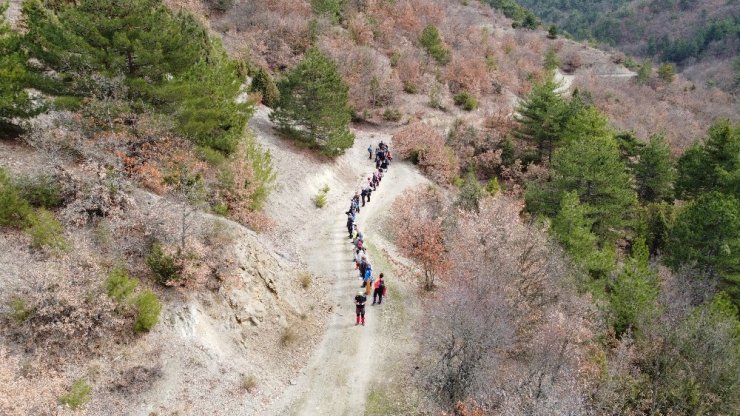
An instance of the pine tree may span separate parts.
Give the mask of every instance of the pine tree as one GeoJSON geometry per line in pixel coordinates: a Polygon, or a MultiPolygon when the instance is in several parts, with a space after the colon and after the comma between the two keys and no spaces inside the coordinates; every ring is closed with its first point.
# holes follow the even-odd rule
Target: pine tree
{"type": "Polygon", "coordinates": [[[545,56],[544,63],[544,68],[549,71],[554,71],[560,66],[560,62],[554,49],[550,48],[547,52],[545,56]]]}
{"type": "Polygon", "coordinates": [[[450,52],[444,45],[438,29],[434,25],[430,24],[425,27],[420,36],[419,40],[421,44],[425,49],[429,55],[433,57],[439,64],[444,65],[448,63],[450,58],[450,52]]]}
{"type": "Polygon", "coordinates": [[[479,201],[483,196],[484,190],[473,170],[469,170],[465,177],[458,198],[457,205],[468,211],[479,212],[479,201]]]}
{"type": "Polygon", "coordinates": [[[26,59],[21,49],[21,40],[17,33],[11,30],[5,20],[5,15],[8,5],[0,3],[0,81],[0,118],[0,130],[4,130],[3,125],[10,124],[12,119],[17,117],[22,118],[29,117],[39,112],[40,108],[34,105],[25,89],[29,84],[29,73],[25,65],[26,59]]]}
{"type": "Polygon", "coordinates": [[[740,279],[740,201],[737,197],[716,192],[710,192],[700,196],[697,200],[693,201],[679,213],[668,237],[666,263],[675,270],[684,265],[693,265],[734,282],[735,289],[740,279]]]}
{"type": "Polygon", "coordinates": [[[608,249],[599,250],[597,246],[598,237],[591,231],[593,220],[587,219],[589,208],[579,202],[578,194],[574,191],[564,193],[561,200],[559,211],[552,223],[552,229],[555,235],[576,263],[582,266],[594,276],[603,276],[611,270],[614,260],[612,251],[608,249]]]}
{"type": "Polygon", "coordinates": [[[269,116],[282,130],[296,138],[321,149],[322,153],[333,156],[341,154],[354,143],[354,136],[349,129],[351,114],[348,104],[348,88],[338,71],[336,65],[317,49],[312,48],[306,54],[303,60],[279,82],[280,97],[274,112],[269,116]]]}
{"type": "Polygon", "coordinates": [[[565,145],[554,154],[552,163],[553,173],[552,190],[555,194],[554,200],[559,201],[565,192],[576,191],[581,202],[589,207],[588,217],[594,221],[593,231],[598,235],[601,241],[610,240],[618,235],[627,224],[636,199],[631,187],[625,164],[620,158],[615,139],[608,127],[606,118],[594,108],[589,108],[578,113],[568,124],[563,131],[565,145]]]}
{"type": "Polygon", "coordinates": [[[715,190],[732,195],[740,195],[740,126],[734,125],[728,120],[719,120],[710,127],[707,138],[700,144],[696,144],[691,147],[678,159],[678,177],[676,183],[677,196],[686,198],[695,197],[703,193],[715,190]]]}
{"type": "Polygon", "coordinates": [[[259,68],[252,81],[251,86],[252,91],[256,91],[262,93],[262,103],[269,107],[275,106],[279,98],[279,91],[274,81],[268,72],[263,68],[259,68]]]}
{"type": "Polygon", "coordinates": [[[650,142],[639,150],[639,160],[634,169],[635,178],[637,183],[637,192],[638,196],[642,201],[651,202],[655,202],[671,199],[673,192],[673,182],[675,178],[675,172],[669,146],[665,141],[663,137],[659,135],[655,135],[650,138],[650,142]]]}
{"type": "Polygon", "coordinates": [[[515,118],[519,125],[514,132],[515,137],[528,141],[537,146],[540,161],[546,153],[550,159],[555,145],[559,141],[568,113],[568,105],[557,91],[559,84],[550,77],[543,82],[534,85],[530,94],[517,108],[515,118]]]}
{"type": "Polygon", "coordinates": [[[657,300],[659,292],[659,286],[655,275],[649,266],[649,257],[647,248],[643,240],[638,240],[633,243],[631,256],[626,261],[623,269],[612,285],[610,293],[610,299],[611,311],[613,315],[612,324],[617,335],[623,335],[629,328],[637,337],[642,336],[642,332],[658,314],[657,300]]]}

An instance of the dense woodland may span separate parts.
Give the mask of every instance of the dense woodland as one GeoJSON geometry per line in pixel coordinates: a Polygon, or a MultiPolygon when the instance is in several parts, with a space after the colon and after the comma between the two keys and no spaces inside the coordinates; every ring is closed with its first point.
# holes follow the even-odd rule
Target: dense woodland
{"type": "MultiPolygon", "coordinates": [[[[352,128],[372,123],[394,129],[394,155],[418,165],[437,185],[407,194],[395,202],[391,228],[400,253],[417,262],[428,325],[418,335],[413,382],[396,393],[423,397],[419,405],[432,414],[585,414],[614,415],[737,414],[740,409],[740,130],[733,97],[642,64],[639,77],[616,80],[586,76],[567,94],[555,80],[555,70],[577,70],[585,64],[582,46],[538,32],[535,16],[511,2],[345,1],[205,2],[216,37],[198,16],[155,0],[82,0],[78,2],[25,0],[18,30],[0,24],[0,125],[5,134],[59,160],[96,161],[102,172],[90,176],[117,178],[98,185],[94,204],[79,195],[61,174],[25,179],[0,170],[0,227],[29,235],[32,249],[50,256],[70,250],[65,232],[94,226],[124,203],[124,180],[183,204],[170,240],[142,231],[126,254],[147,282],[133,279],[125,269],[110,268],[91,297],[78,290],[8,294],[3,337],[55,369],[68,357],[100,354],[100,343],[112,339],[122,344],[156,326],[161,306],[152,287],[218,291],[225,283],[214,239],[200,239],[188,230],[188,217],[196,210],[232,218],[260,231],[271,222],[259,213],[275,179],[270,157],[244,129],[257,102],[273,108],[270,118],[284,136],[331,159],[353,146],[352,128]],[[75,137],[63,142],[33,132],[32,119],[50,113],[75,137]],[[508,19],[494,13],[487,4],[503,9],[508,19]]],[[[656,43],[648,54],[679,62],[708,54],[717,42],[735,46],[737,22],[714,21],[688,53],[676,46],[705,29],[656,43]]],[[[521,2],[574,35],[622,42],[612,24],[590,18],[612,4],[568,4],[584,14],[562,17],[535,3],[521,2]]],[[[90,399],[90,387],[78,379],[58,401],[74,409],[90,399]]],[[[51,383],[30,408],[61,390],[51,383]]],[[[16,364],[0,351],[3,367],[15,372],[16,364]]],[[[675,11],[694,10],[695,2],[677,2],[675,11]]],[[[0,407],[23,406],[10,397],[0,399],[0,407]]],[[[28,391],[26,376],[13,381],[28,391]]]]}
{"type": "Polygon", "coordinates": [[[735,1],[660,0],[644,1],[613,0],[591,1],[564,0],[560,1],[538,0],[519,0],[520,4],[532,11],[548,25],[553,24],[560,31],[581,40],[593,40],[606,45],[613,46],[633,56],[651,59],[656,62],[670,62],[682,68],[688,68],[687,72],[701,82],[719,83],[722,87],[737,91],[740,64],[737,58],[740,47],[740,11],[735,1]]]}

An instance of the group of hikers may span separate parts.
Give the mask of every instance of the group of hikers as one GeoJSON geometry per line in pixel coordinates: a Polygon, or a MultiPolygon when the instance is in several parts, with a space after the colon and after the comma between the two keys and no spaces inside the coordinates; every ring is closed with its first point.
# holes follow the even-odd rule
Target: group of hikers
{"type": "Polygon", "coordinates": [[[375,161],[375,171],[368,177],[367,182],[362,185],[360,191],[356,192],[351,200],[350,207],[347,213],[347,230],[353,246],[355,268],[359,271],[359,276],[362,281],[361,288],[365,289],[358,292],[354,299],[356,307],[356,325],[365,325],[365,305],[372,292],[373,301],[372,305],[381,304],[386,291],[383,273],[380,273],[375,279],[372,266],[368,259],[365,237],[358,227],[357,222],[357,216],[366,203],[370,202],[371,195],[379,186],[384,174],[388,170],[392,157],[388,145],[381,141],[374,150],[372,145],[368,146],[369,159],[375,161]]]}

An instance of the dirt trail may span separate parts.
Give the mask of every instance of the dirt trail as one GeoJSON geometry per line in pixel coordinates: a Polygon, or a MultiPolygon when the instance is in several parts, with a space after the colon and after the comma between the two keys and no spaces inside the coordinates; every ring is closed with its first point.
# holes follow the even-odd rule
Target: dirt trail
{"type": "MultiPolygon", "coordinates": [[[[352,248],[345,226],[346,214],[351,196],[367,178],[374,168],[365,151],[371,142],[374,146],[381,140],[389,142],[389,134],[355,131],[357,138],[354,147],[336,160],[319,163],[311,156],[276,137],[267,116],[269,110],[260,107],[250,123],[261,143],[272,152],[274,162],[280,175],[280,185],[267,202],[268,214],[283,221],[275,237],[304,261],[312,274],[317,277],[317,284],[324,285],[333,308],[324,337],[299,377],[289,382],[284,393],[273,402],[267,414],[284,415],[355,415],[364,413],[368,387],[373,375],[372,360],[381,359],[382,349],[375,347],[392,341],[383,339],[377,325],[383,306],[367,306],[366,326],[355,327],[353,297],[360,289],[360,279],[352,261],[352,248]],[[325,184],[331,188],[327,204],[322,210],[314,208],[311,199],[325,184]]],[[[419,184],[428,182],[415,167],[406,163],[394,162],[377,191],[373,193],[371,202],[360,210],[358,222],[360,230],[387,211],[393,200],[404,191],[419,184]]]]}

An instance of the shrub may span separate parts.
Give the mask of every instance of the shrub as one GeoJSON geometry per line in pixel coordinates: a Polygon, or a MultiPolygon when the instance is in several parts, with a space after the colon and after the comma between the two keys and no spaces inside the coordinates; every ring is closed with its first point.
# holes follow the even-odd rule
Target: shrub
{"type": "Polygon", "coordinates": [[[311,5],[315,13],[319,15],[325,15],[334,23],[339,23],[342,17],[342,13],[346,0],[311,0],[311,5]]]}
{"type": "Polygon", "coordinates": [[[404,92],[408,93],[409,94],[416,94],[418,91],[416,84],[409,82],[405,83],[404,82],[403,88],[404,92]]]}
{"type": "Polygon", "coordinates": [[[208,0],[206,2],[211,9],[221,12],[226,12],[234,6],[234,0],[208,0]]]}
{"type": "Polygon", "coordinates": [[[326,193],[327,193],[327,195],[330,190],[330,188],[328,184],[324,185],[321,189],[321,192],[326,193]]]}
{"type": "Polygon", "coordinates": [[[493,177],[488,181],[486,186],[486,190],[491,196],[495,196],[500,190],[500,186],[498,181],[496,177],[493,177]]]}
{"type": "Polygon", "coordinates": [[[47,247],[51,249],[57,249],[63,251],[69,249],[69,245],[63,237],[63,229],[61,223],[56,219],[52,213],[42,208],[41,208],[28,218],[28,226],[25,231],[32,237],[32,246],[35,248],[47,247]]]}
{"type": "Polygon", "coordinates": [[[58,181],[50,175],[41,175],[34,177],[24,176],[17,179],[15,182],[21,196],[30,204],[35,207],[52,208],[58,207],[62,205],[64,201],[62,194],[61,187],[58,181]]]}
{"type": "Polygon", "coordinates": [[[63,111],[70,111],[74,112],[80,110],[82,106],[82,98],[73,96],[59,96],[54,99],[53,103],[53,107],[58,110],[63,111]]]}
{"type": "Polygon", "coordinates": [[[19,190],[16,185],[12,183],[9,176],[4,169],[0,168],[0,226],[8,226],[21,227],[27,224],[27,218],[33,214],[30,206],[26,200],[22,197],[19,190]]]}
{"type": "Polygon", "coordinates": [[[157,324],[159,320],[159,316],[162,308],[161,304],[154,293],[148,290],[135,297],[137,298],[132,302],[136,310],[136,318],[134,324],[134,330],[138,333],[147,332],[157,324]]]}
{"type": "Polygon", "coordinates": [[[385,110],[383,114],[383,118],[388,121],[392,121],[397,122],[402,119],[402,114],[398,109],[394,108],[389,108],[385,110]]]}
{"type": "Polygon", "coordinates": [[[450,59],[450,51],[444,46],[438,30],[435,26],[430,24],[426,26],[422,32],[419,40],[421,44],[430,56],[432,56],[439,64],[444,65],[448,63],[450,59]]]}
{"type": "Polygon", "coordinates": [[[134,291],[138,284],[138,280],[130,277],[125,269],[121,267],[115,267],[108,275],[106,282],[106,291],[108,296],[119,302],[126,300],[134,291]]]}
{"type": "Polygon", "coordinates": [[[10,308],[11,310],[10,315],[16,322],[20,323],[24,322],[30,318],[33,313],[33,309],[29,306],[28,302],[19,298],[17,298],[10,302],[10,308]]]}
{"type": "Polygon", "coordinates": [[[460,107],[466,111],[472,111],[476,109],[478,105],[477,99],[472,95],[466,91],[462,91],[454,96],[454,101],[456,105],[460,107]]]}
{"type": "Polygon", "coordinates": [[[257,380],[255,376],[253,375],[248,375],[250,376],[245,376],[242,380],[242,388],[247,391],[251,393],[257,386],[257,380]]]}
{"type": "Polygon", "coordinates": [[[308,289],[312,283],[312,277],[309,273],[305,273],[301,275],[300,282],[302,288],[304,289],[308,289]]]}
{"type": "Polygon", "coordinates": [[[158,283],[165,285],[168,285],[176,281],[181,280],[182,267],[178,262],[175,256],[167,255],[159,243],[155,243],[146,259],[146,263],[150,269],[155,275],[158,283]]]}
{"type": "Polygon", "coordinates": [[[280,337],[280,341],[281,345],[286,347],[289,346],[297,341],[298,337],[297,333],[295,331],[292,327],[287,327],[282,330],[280,337]]]}
{"type": "Polygon", "coordinates": [[[326,205],[327,199],[327,195],[322,189],[314,198],[314,203],[317,208],[322,208],[326,205]]]}
{"type": "Polygon", "coordinates": [[[280,93],[275,82],[268,72],[264,68],[259,68],[252,81],[251,86],[252,91],[260,92],[262,96],[262,103],[268,107],[273,107],[278,101],[280,93]]]}
{"type": "Polygon", "coordinates": [[[59,402],[74,410],[79,408],[91,400],[91,387],[82,379],[76,379],[72,385],[68,393],[59,397],[59,402]]]}

